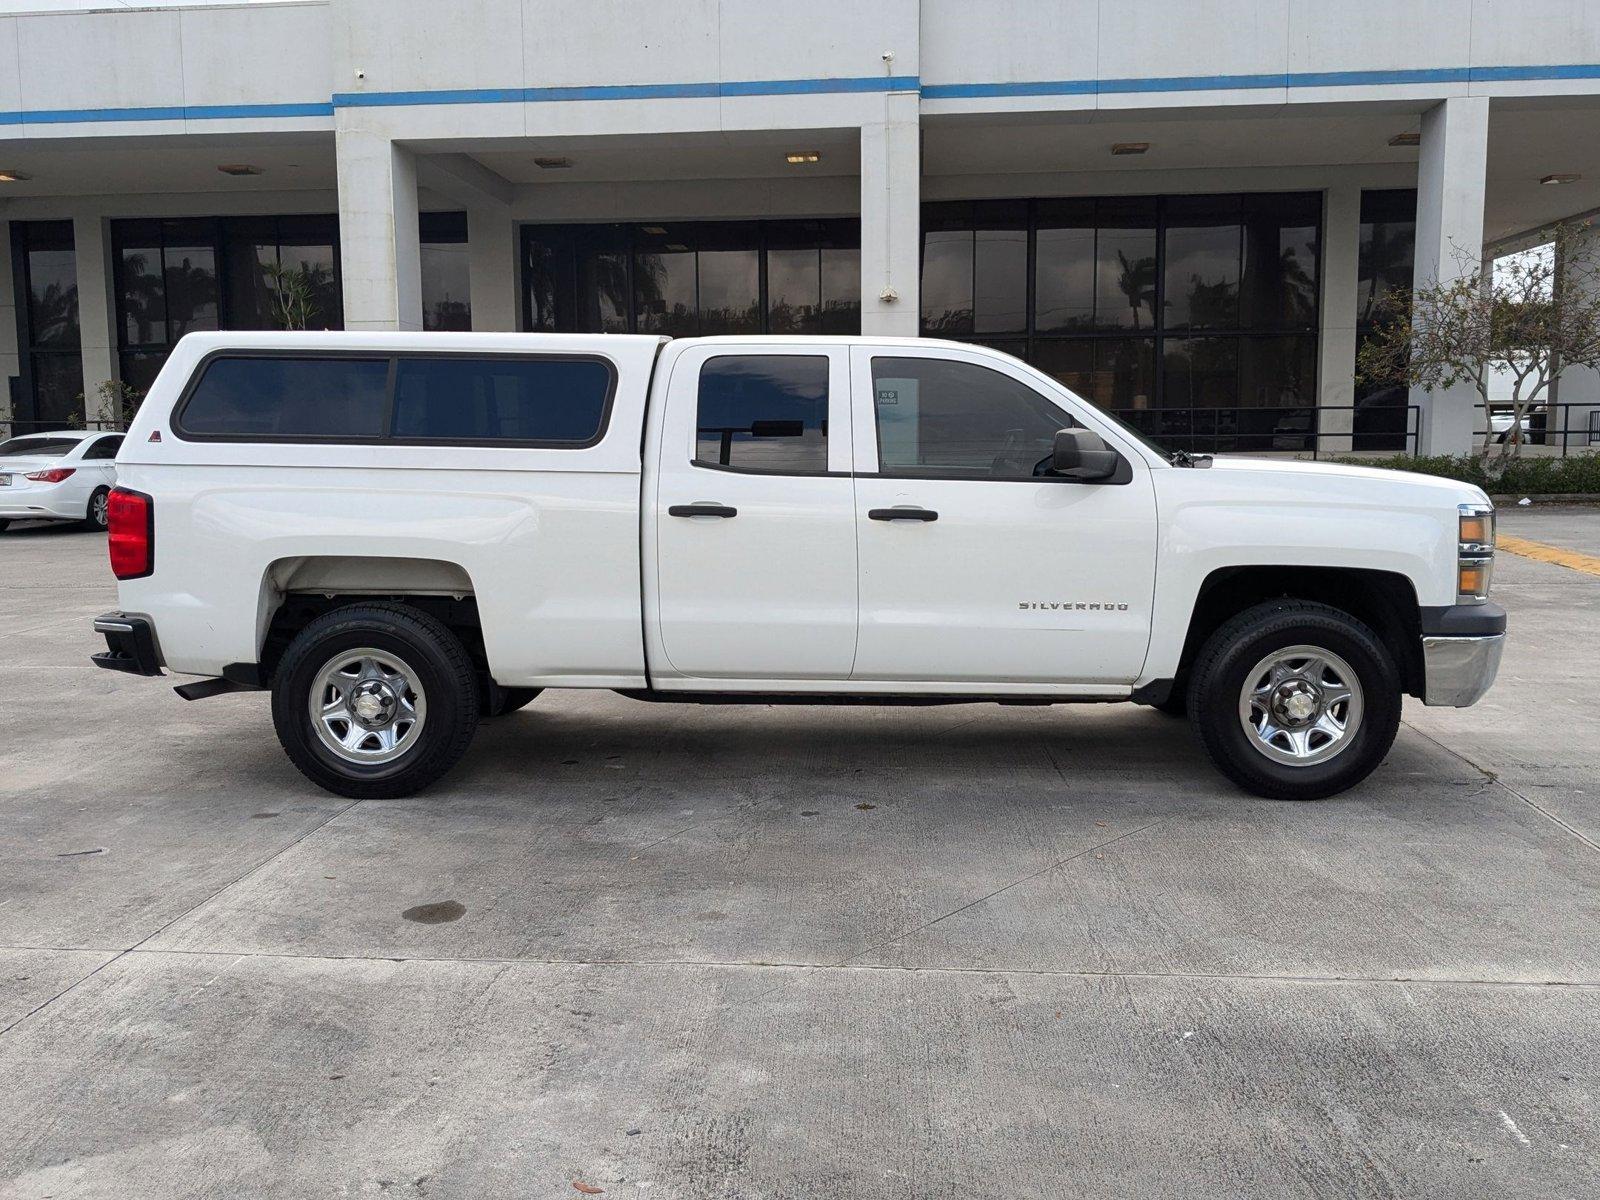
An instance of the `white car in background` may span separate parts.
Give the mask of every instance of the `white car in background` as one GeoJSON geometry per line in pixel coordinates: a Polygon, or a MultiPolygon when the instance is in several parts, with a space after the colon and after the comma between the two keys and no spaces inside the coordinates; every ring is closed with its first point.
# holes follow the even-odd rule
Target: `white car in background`
{"type": "Polygon", "coordinates": [[[75,521],[92,530],[104,530],[107,525],[107,497],[117,480],[115,458],[125,435],[113,432],[68,430],[18,436],[0,443],[0,531],[16,520],[75,521]]]}

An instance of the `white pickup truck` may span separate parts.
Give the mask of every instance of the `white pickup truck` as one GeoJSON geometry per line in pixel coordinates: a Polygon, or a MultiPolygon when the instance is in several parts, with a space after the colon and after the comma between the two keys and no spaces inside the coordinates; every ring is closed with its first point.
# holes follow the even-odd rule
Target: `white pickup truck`
{"type": "Polygon", "coordinates": [[[404,796],[436,780],[464,755],[479,720],[517,710],[546,688],[607,688],[644,700],[780,703],[1131,702],[1189,716],[1215,764],[1242,787],[1273,798],[1322,798],[1362,780],[1390,749],[1406,693],[1434,705],[1470,706],[1491,686],[1502,650],[1506,614],[1489,600],[1494,511],[1478,488],[1419,476],[1340,465],[1169,455],[1027,364],[980,346],[912,339],[465,334],[235,333],[186,336],[158,378],[119,451],[108,538],[122,608],[95,621],[109,648],[93,660],[111,670],[207,677],[176,689],[187,699],[240,689],[270,689],[275,729],[290,758],[315,783],[348,797],[404,796]]]}

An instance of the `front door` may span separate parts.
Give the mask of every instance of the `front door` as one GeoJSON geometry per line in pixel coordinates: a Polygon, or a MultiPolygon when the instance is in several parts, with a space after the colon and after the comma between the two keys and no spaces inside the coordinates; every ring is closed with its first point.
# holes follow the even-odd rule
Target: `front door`
{"type": "Polygon", "coordinates": [[[654,502],[657,608],[662,670],[651,671],[658,684],[670,688],[672,675],[694,679],[848,679],[855,651],[857,563],[851,452],[849,353],[845,345],[767,343],[746,348],[733,344],[694,347],[675,360],[668,383],[654,502]]]}
{"type": "Polygon", "coordinates": [[[860,623],[854,678],[984,685],[1131,684],[1141,670],[1149,639],[1156,552],[1156,513],[1149,467],[1127,441],[1118,446],[1107,423],[1075,417],[1067,393],[1047,393],[1021,364],[974,349],[858,346],[852,351],[855,388],[856,501],[860,564],[860,623]],[[1076,423],[1101,431],[1126,460],[1112,482],[1083,483],[1045,475],[1056,431],[1076,423]]]}

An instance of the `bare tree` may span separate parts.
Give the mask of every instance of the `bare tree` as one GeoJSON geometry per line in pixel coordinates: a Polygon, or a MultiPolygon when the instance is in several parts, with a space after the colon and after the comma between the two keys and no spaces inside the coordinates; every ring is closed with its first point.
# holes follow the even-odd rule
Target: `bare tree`
{"type": "Polygon", "coordinates": [[[1410,291],[1398,290],[1378,303],[1374,333],[1364,342],[1358,357],[1358,374],[1363,382],[1421,387],[1428,392],[1470,382],[1488,414],[1490,382],[1503,370],[1511,381],[1511,425],[1493,462],[1489,462],[1495,441],[1487,435],[1481,451],[1487,472],[1497,479],[1522,444],[1525,418],[1532,408],[1546,399],[1562,371],[1573,366],[1600,368],[1600,264],[1596,264],[1595,241],[1583,223],[1564,223],[1546,231],[1554,252],[1549,255],[1518,255],[1500,260],[1500,270],[1469,255],[1458,256],[1459,278],[1410,291]]]}

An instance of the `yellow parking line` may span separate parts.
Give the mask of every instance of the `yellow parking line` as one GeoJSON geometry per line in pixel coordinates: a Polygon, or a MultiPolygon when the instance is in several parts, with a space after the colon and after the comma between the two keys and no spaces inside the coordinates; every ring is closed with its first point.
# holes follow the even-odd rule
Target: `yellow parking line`
{"type": "Polygon", "coordinates": [[[1600,577],[1600,557],[1593,556],[1521,538],[1499,535],[1497,539],[1497,548],[1527,558],[1554,564],[1595,576],[1600,577]]]}

